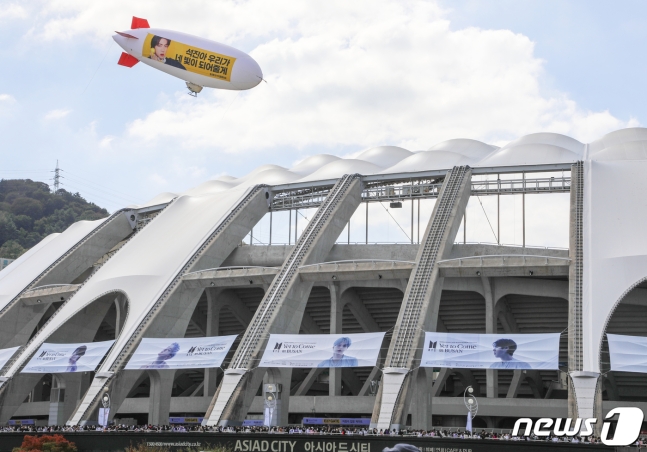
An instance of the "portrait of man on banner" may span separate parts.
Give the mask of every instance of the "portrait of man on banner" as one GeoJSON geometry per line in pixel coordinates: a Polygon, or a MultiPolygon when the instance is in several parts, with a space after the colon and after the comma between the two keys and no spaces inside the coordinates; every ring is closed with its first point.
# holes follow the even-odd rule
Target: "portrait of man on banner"
{"type": "Polygon", "coordinates": [[[517,349],[517,343],[511,339],[502,338],[492,343],[494,356],[501,360],[498,362],[492,363],[489,368],[492,369],[513,369],[517,370],[526,369],[531,369],[531,367],[528,363],[519,360],[513,357],[514,354],[517,349]]]}
{"type": "Polygon", "coordinates": [[[259,367],[323,368],[347,368],[375,366],[384,337],[384,332],[376,333],[326,334],[271,334],[259,363],[259,367]]]}
{"type": "Polygon", "coordinates": [[[348,348],[353,344],[349,337],[341,337],[336,340],[333,345],[333,354],[330,358],[319,363],[317,367],[321,368],[349,367],[358,367],[358,361],[355,357],[344,355],[348,348]]]}
{"type": "Polygon", "coordinates": [[[180,345],[176,342],[174,342],[168,346],[158,353],[157,358],[152,362],[148,364],[141,367],[141,369],[168,369],[170,368],[166,361],[172,359],[180,351],[180,345]]]}
{"type": "Polygon", "coordinates": [[[76,372],[78,368],[77,362],[84,356],[87,350],[87,345],[78,346],[74,351],[72,355],[68,360],[68,366],[65,372],[76,372]]]}
{"type": "Polygon", "coordinates": [[[169,47],[172,44],[170,39],[155,35],[151,40],[151,46],[150,55],[148,58],[180,69],[187,70],[178,60],[171,58],[167,55],[169,47]]]}

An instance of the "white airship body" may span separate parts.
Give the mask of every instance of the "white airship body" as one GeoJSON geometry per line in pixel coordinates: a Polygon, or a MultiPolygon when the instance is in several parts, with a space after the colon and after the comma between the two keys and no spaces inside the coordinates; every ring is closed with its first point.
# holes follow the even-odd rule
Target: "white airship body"
{"type": "Polygon", "coordinates": [[[246,53],[218,42],[171,30],[149,28],[148,23],[145,19],[133,17],[131,29],[123,32],[117,32],[112,38],[125,50],[117,63],[130,68],[140,61],[154,68],[186,81],[187,86],[194,95],[200,92],[203,87],[232,90],[246,90],[257,86],[263,79],[263,74],[257,62],[246,53]]]}

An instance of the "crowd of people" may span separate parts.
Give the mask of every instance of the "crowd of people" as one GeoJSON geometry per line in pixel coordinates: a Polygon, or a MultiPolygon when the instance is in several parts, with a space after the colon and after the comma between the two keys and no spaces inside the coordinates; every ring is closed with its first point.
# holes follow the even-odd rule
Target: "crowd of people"
{"type": "MultiPolygon", "coordinates": [[[[176,425],[136,425],[112,424],[105,427],[88,425],[82,426],[40,426],[30,425],[1,427],[0,432],[48,433],[91,432],[99,431],[103,432],[144,433],[178,432],[218,433],[247,434],[261,433],[303,435],[315,434],[320,435],[350,435],[373,436],[419,437],[436,438],[485,440],[526,441],[541,441],[564,442],[588,444],[601,444],[600,439],[596,437],[582,437],[578,436],[566,437],[549,436],[543,437],[532,435],[528,437],[514,436],[509,432],[475,431],[439,429],[425,430],[386,430],[350,427],[312,426],[271,427],[259,426],[226,427],[212,426],[204,426],[196,424],[176,425]]],[[[637,445],[647,444],[644,438],[639,438],[637,445]]]]}

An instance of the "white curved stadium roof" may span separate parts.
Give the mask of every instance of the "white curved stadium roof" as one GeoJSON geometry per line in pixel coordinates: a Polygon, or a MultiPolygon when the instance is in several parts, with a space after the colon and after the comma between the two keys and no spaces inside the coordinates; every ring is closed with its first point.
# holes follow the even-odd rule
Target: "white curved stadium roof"
{"type": "MultiPolygon", "coordinates": [[[[526,135],[500,148],[474,140],[460,139],[445,141],[420,152],[413,152],[397,147],[385,146],[369,149],[353,159],[344,159],[326,154],[309,157],[289,169],[274,165],[262,165],[241,178],[224,176],[212,181],[208,181],[182,193],[162,193],[140,207],[164,204],[175,198],[142,233],[135,236],[88,280],[69,302],[61,307],[54,318],[39,331],[37,339],[24,350],[23,357],[32,354],[48,336],[80,310],[102,295],[113,292],[124,292],[130,303],[130,310],[121,334],[99,371],[107,370],[144,317],[187,261],[252,186],[259,184],[277,185],[289,183],[335,179],[350,173],[369,175],[438,170],[447,170],[457,165],[480,167],[574,163],[580,160],[593,159],[612,160],[647,159],[647,128],[615,131],[587,145],[561,134],[545,133],[526,135]]],[[[97,225],[77,223],[57,237],[46,239],[23,258],[10,266],[11,279],[6,271],[0,272],[0,308],[19,293],[31,280],[59,256],[61,249],[70,246],[97,225]]],[[[18,360],[9,371],[14,373],[21,364],[18,360]]]]}

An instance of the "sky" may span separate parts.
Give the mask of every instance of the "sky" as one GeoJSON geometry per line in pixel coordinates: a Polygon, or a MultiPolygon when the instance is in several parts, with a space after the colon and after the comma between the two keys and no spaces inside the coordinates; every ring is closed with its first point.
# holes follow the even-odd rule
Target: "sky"
{"type": "MultiPolygon", "coordinates": [[[[325,153],[348,156],[378,145],[396,145],[416,152],[451,138],[471,138],[500,146],[525,134],[545,131],[566,134],[586,143],[614,130],[647,124],[647,95],[643,89],[647,64],[640,51],[647,35],[644,25],[647,3],[638,1],[495,0],[409,1],[373,0],[310,2],[275,0],[162,2],[149,0],[127,1],[44,0],[24,1],[0,0],[0,132],[3,136],[0,169],[0,178],[28,178],[49,182],[57,160],[63,171],[62,187],[113,211],[128,204],[145,202],[161,192],[179,192],[219,175],[243,176],[261,164],[270,163],[288,167],[310,155],[325,153]],[[245,92],[205,89],[196,99],[186,94],[185,82],[141,64],[129,69],[116,64],[121,51],[111,37],[115,30],[128,30],[132,16],[147,18],[152,27],[177,30],[219,41],[249,53],[260,64],[267,82],[245,92]]],[[[532,215],[545,216],[547,207],[539,204],[532,215]]],[[[479,219],[484,238],[493,231],[479,219]]],[[[545,237],[536,239],[539,244],[549,244],[545,237]]]]}

